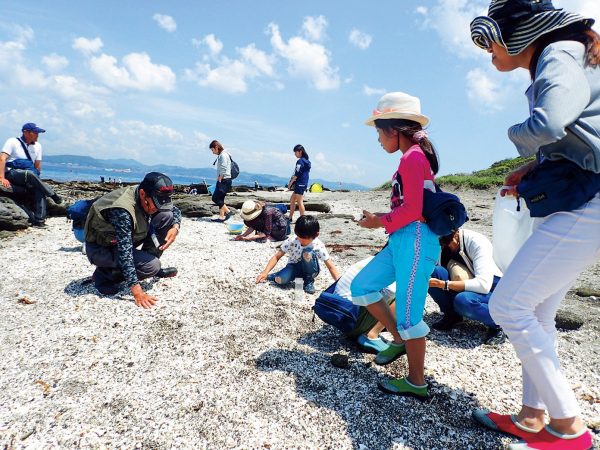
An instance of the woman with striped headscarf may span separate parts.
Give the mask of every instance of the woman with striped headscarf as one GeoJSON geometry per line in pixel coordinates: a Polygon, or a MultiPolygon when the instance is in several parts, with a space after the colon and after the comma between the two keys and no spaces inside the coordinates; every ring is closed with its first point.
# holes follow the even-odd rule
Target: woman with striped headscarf
{"type": "MultiPolygon", "coordinates": [[[[560,211],[547,216],[518,253],[494,292],[489,305],[492,318],[507,334],[522,364],[523,389],[521,410],[515,415],[505,415],[483,410],[474,411],[474,418],[486,427],[520,437],[524,442],[510,445],[510,449],[567,450],[586,450],[593,447],[592,436],[581,419],[576,397],[560,367],[556,349],[557,335],[554,319],[558,308],[566,293],[582,271],[596,261],[600,255],[600,193],[573,211],[560,211]],[[545,424],[545,412],[550,416],[549,425],[545,424]]],[[[536,160],[510,173],[505,179],[506,194],[516,195],[516,186],[524,176],[544,160],[568,160],[591,172],[600,174],[600,36],[591,29],[594,20],[559,9],[555,9],[550,0],[492,0],[487,16],[478,17],[470,24],[473,42],[491,54],[493,64],[501,73],[523,68],[529,71],[532,83],[527,92],[530,114],[526,120],[510,128],[508,134],[521,156],[536,156],[536,160]]]]}

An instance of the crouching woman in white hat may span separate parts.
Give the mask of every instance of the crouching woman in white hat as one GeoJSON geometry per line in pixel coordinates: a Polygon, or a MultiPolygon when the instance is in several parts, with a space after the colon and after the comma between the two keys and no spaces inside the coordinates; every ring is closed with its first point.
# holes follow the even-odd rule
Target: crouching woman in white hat
{"type": "MultiPolygon", "coordinates": [[[[579,416],[580,412],[576,397],[560,366],[556,349],[557,335],[554,321],[556,312],[566,293],[582,271],[600,257],[600,195],[596,195],[572,211],[561,211],[548,215],[520,250],[497,287],[489,303],[491,317],[507,334],[522,364],[522,407],[515,417],[482,410],[474,411],[474,417],[486,427],[518,436],[526,442],[510,445],[510,449],[585,450],[592,447],[592,437],[579,416]],[[550,417],[549,425],[545,426],[545,411],[550,417]]],[[[509,137],[522,157],[537,156],[535,161],[512,172],[506,177],[507,193],[512,195],[523,176],[545,160],[568,160],[591,172],[600,174],[600,36],[591,30],[594,20],[554,8],[550,0],[493,0],[487,16],[477,17],[471,24],[472,37],[476,45],[490,52],[492,64],[502,73],[521,68],[529,71],[532,83],[527,92],[530,115],[526,120],[509,128],[509,137]]]]}
{"type": "Polygon", "coordinates": [[[248,200],[243,203],[240,213],[240,215],[247,227],[246,231],[241,235],[237,236],[234,240],[255,241],[264,241],[268,240],[273,241],[284,241],[290,233],[290,228],[289,221],[279,209],[273,206],[269,206],[259,201],[248,200]]]}

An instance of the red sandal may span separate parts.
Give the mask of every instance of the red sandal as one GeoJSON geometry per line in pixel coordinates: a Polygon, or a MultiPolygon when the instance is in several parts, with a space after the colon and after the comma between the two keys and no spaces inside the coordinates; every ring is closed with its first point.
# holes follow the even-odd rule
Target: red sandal
{"type": "Polygon", "coordinates": [[[527,442],[521,442],[509,445],[509,450],[589,450],[593,448],[592,436],[589,430],[585,429],[579,433],[574,435],[565,435],[558,433],[547,426],[537,434],[528,436],[525,440],[527,442]]]}
{"type": "Polygon", "coordinates": [[[493,412],[486,409],[475,409],[472,414],[472,416],[478,423],[491,430],[505,433],[527,440],[538,434],[542,430],[535,430],[524,426],[517,422],[516,417],[517,416],[505,414],[504,415],[493,412]]]}

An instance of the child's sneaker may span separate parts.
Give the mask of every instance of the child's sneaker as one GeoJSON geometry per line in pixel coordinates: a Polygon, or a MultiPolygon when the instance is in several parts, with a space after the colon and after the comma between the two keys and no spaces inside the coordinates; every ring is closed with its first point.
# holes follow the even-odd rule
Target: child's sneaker
{"type": "Polygon", "coordinates": [[[379,365],[386,365],[391,363],[406,353],[405,344],[396,344],[392,342],[386,349],[379,352],[374,360],[375,363],[379,365]]]}
{"type": "Polygon", "coordinates": [[[304,285],[304,292],[308,294],[314,294],[316,291],[315,287],[313,282],[309,282],[304,285]]]}
{"type": "Polygon", "coordinates": [[[379,389],[387,393],[404,396],[410,396],[422,401],[429,399],[428,385],[418,386],[414,385],[407,380],[407,378],[402,378],[400,379],[394,379],[382,381],[378,383],[379,389]]]}
{"type": "Polygon", "coordinates": [[[380,337],[373,339],[369,339],[366,335],[362,334],[357,337],[357,343],[360,349],[365,352],[372,353],[378,353],[385,350],[389,347],[389,343],[385,341],[380,337]]]}

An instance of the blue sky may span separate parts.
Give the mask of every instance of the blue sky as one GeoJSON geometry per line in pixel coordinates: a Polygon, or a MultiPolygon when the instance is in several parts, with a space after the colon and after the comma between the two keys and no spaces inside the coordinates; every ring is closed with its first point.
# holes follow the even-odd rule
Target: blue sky
{"type": "MultiPolygon", "coordinates": [[[[45,154],[77,154],[105,158],[133,158],[149,164],[165,163],[191,167],[208,167],[214,162],[207,143],[216,138],[231,152],[243,171],[290,176],[294,166],[293,145],[303,143],[313,162],[312,176],[375,186],[390,178],[399,157],[386,155],[377,142],[375,130],[362,124],[386,91],[404,91],[421,98],[423,113],[431,118],[429,133],[441,156],[441,174],[472,171],[517,154],[506,137],[506,128],[526,117],[526,101],[522,95],[528,84],[527,73],[498,74],[491,65],[489,56],[470,42],[468,25],[471,19],[487,9],[487,0],[381,0],[377,2],[328,0],[295,2],[270,0],[186,1],[130,0],[126,1],[2,0],[0,15],[0,140],[17,135],[23,122],[33,121],[48,130],[41,138],[45,154]]],[[[599,0],[555,0],[555,5],[600,19],[599,0]]]]}

